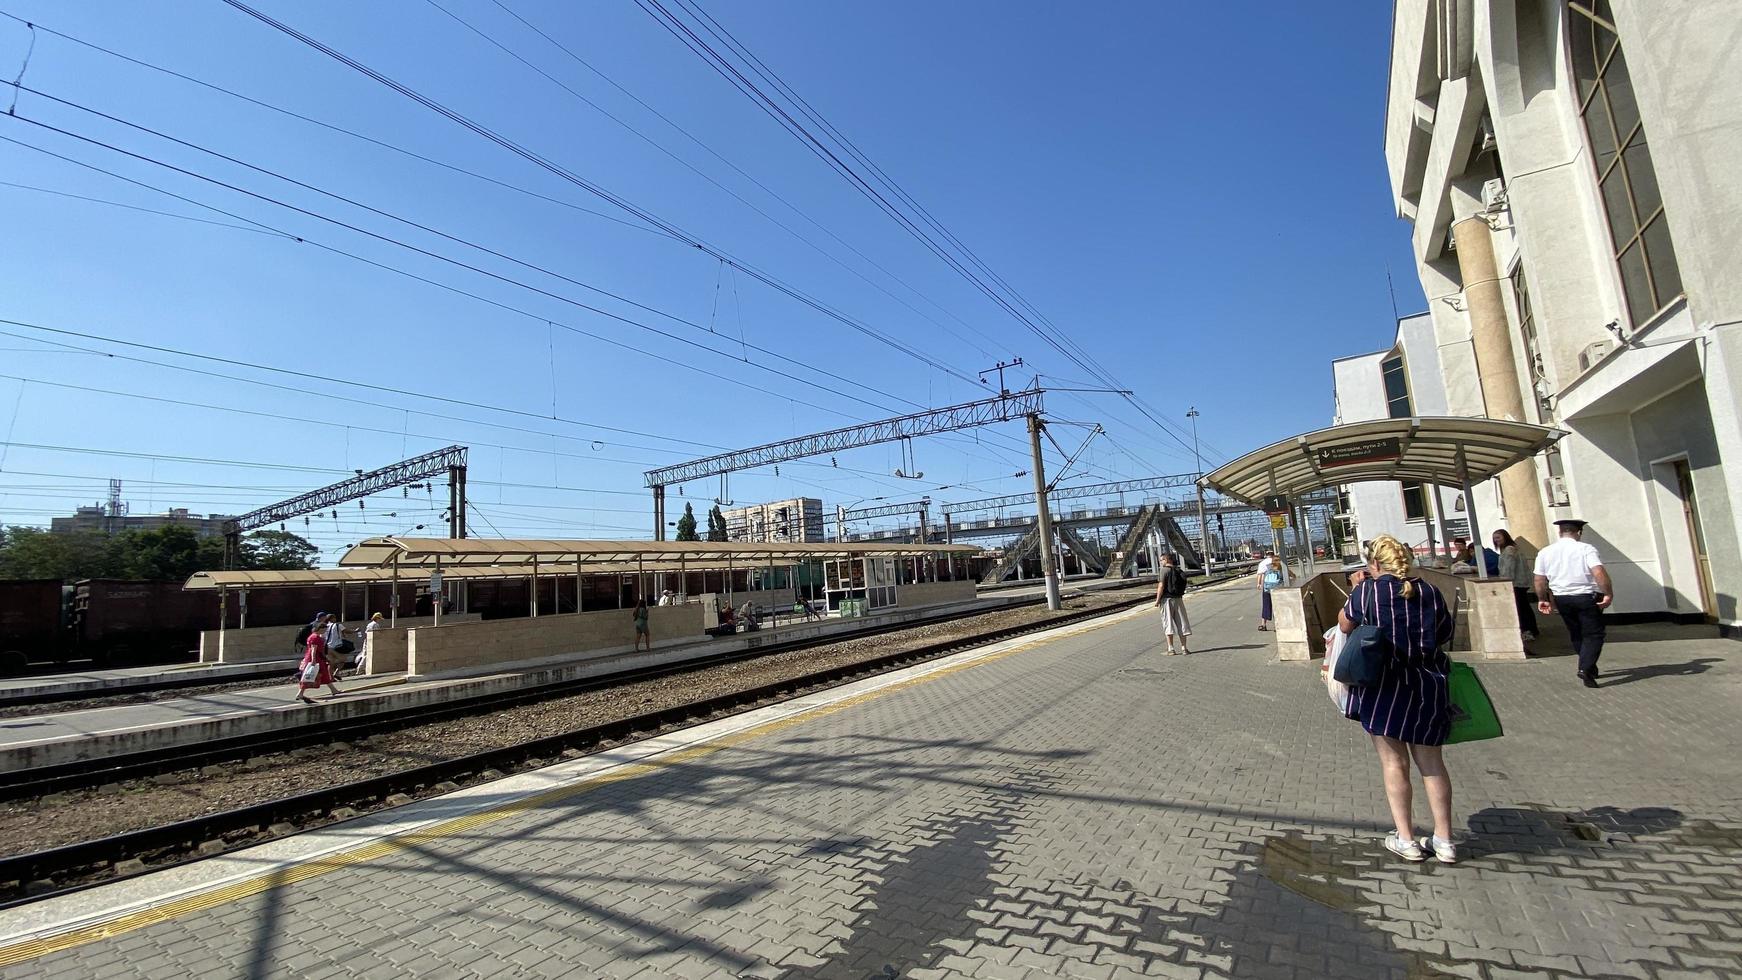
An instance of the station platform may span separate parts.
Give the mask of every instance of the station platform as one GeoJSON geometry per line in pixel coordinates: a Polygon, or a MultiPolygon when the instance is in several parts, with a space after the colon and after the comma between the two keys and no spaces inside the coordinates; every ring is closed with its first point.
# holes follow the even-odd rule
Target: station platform
{"type": "Polygon", "coordinates": [[[48,698],[94,697],[159,688],[167,683],[192,684],[203,682],[219,683],[271,676],[289,671],[296,663],[293,658],[280,661],[226,664],[222,663],[190,663],[123,668],[111,668],[0,679],[0,706],[38,702],[48,698]]]}
{"type": "MultiPolygon", "coordinates": [[[[217,683],[260,677],[264,678],[287,672],[297,661],[293,658],[281,661],[230,663],[189,663],[123,668],[93,669],[31,676],[0,678],[0,706],[38,702],[51,698],[96,697],[163,687],[166,683],[187,684],[206,681],[217,683]]],[[[1096,591],[1153,581],[1153,576],[1119,580],[1103,580],[1100,576],[1068,576],[1063,589],[1065,594],[1096,591]]],[[[1044,584],[1030,580],[1020,580],[977,589],[985,597],[1031,596],[1044,593],[1044,584]]]]}
{"type": "Polygon", "coordinates": [[[652,652],[608,652],[510,663],[481,670],[409,678],[403,675],[360,676],[340,681],[343,697],[327,699],[325,687],[312,692],[318,703],[306,706],[295,701],[296,684],[288,682],[295,662],[284,662],[274,673],[285,682],[148,702],[0,719],[0,773],[198,744],[217,739],[289,729],[335,718],[349,718],[657,666],[799,639],[821,638],[884,625],[915,624],[972,611],[995,611],[1033,598],[1019,591],[959,602],[901,609],[854,619],[827,618],[816,622],[793,623],[716,639],[655,640],[652,652]]]}
{"type": "Polygon", "coordinates": [[[1194,656],[1162,656],[1156,615],[1147,608],[997,645],[245,851],[0,912],[0,968],[9,977],[977,977],[1663,977],[1734,975],[1742,937],[1742,758],[1689,746],[1726,746],[1742,738],[1742,674],[1730,641],[1636,627],[1612,627],[1602,689],[1583,689],[1566,657],[1480,667],[1509,730],[1503,739],[1448,748],[1463,862],[1406,866],[1378,849],[1386,813],[1374,753],[1358,726],[1337,716],[1312,665],[1277,662],[1249,583],[1191,596],[1194,656]]]}

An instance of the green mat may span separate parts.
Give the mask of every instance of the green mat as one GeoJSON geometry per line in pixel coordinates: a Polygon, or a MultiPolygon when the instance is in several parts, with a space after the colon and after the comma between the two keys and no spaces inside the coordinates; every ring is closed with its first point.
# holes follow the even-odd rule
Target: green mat
{"type": "Polygon", "coordinates": [[[1503,736],[1503,727],[1493,703],[1473,667],[1465,663],[1453,661],[1449,676],[1449,693],[1452,722],[1446,744],[1450,744],[1496,738],[1503,736]]]}

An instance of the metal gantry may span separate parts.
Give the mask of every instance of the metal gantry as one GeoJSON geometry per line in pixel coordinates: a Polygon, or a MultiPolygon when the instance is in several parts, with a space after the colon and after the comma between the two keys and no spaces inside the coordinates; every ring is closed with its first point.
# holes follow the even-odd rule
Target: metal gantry
{"type": "Polygon", "coordinates": [[[644,472],[645,483],[653,492],[655,538],[662,541],[665,533],[664,494],[666,486],[772,464],[916,437],[955,431],[1026,417],[1037,417],[1043,410],[1043,389],[1036,388],[976,401],[857,425],[707,457],[644,472]]]}
{"type": "MultiPolygon", "coordinates": [[[[1179,488],[1193,485],[1197,475],[1189,473],[1099,484],[1052,488],[1047,495],[1052,500],[1115,495],[1126,492],[1179,488]]],[[[950,515],[997,509],[1030,503],[1035,499],[1033,493],[1000,496],[962,502],[946,503],[941,508],[946,515],[950,515]]]]}
{"type": "Polygon", "coordinates": [[[258,509],[225,523],[225,569],[233,568],[239,557],[241,535],[248,531],[326,509],[386,490],[420,482],[446,473],[449,477],[450,506],[449,510],[450,538],[466,537],[465,512],[465,482],[467,447],[454,445],[389,465],[258,509]]]}
{"type": "Polygon", "coordinates": [[[852,509],[837,506],[837,540],[846,540],[846,526],[849,521],[857,519],[868,519],[917,513],[919,517],[919,537],[922,544],[927,533],[927,521],[928,509],[932,501],[930,497],[926,496],[918,500],[852,509]]]}

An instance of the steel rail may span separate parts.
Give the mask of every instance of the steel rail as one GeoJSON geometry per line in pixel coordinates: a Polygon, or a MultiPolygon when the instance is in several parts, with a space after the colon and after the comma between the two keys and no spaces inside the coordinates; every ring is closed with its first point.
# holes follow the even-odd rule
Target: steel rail
{"type": "Polygon", "coordinates": [[[434,705],[416,705],[359,716],[316,721],[287,730],[261,732],[209,740],[197,748],[177,746],[0,773],[0,801],[28,798],[232,761],[241,756],[283,751],[340,740],[351,740],[388,730],[540,702],[639,681],[648,680],[771,655],[805,649],[1038,604],[1045,600],[1037,595],[993,609],[972,609],[921,620],[883,624],[847,632],[749,647],[650,668],[634,669],[552,683],[525,689],[449,699],[434,705]]]}

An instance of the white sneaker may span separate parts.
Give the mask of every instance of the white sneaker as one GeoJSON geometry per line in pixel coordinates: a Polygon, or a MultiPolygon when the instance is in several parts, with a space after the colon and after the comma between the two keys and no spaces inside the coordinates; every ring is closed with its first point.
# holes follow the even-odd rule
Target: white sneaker
{"type": "Polygon", "coordinates": [[[1417,846],[1431,851],[1438,862],[1449,865],[1457,863],[1457,854],[1456,845],[1451,841],[1441,839],[1437,837],[1423,837],[1417,846]]]}
{"type": "Polygon", "coordinates": [[[1400,838],[1393,834],[1385,838],[1383,845],[1387,850],[1409,862],[1418,863],[1425,861],[1427,857],[1427,853],[1417,841],[1400,838]]]}

